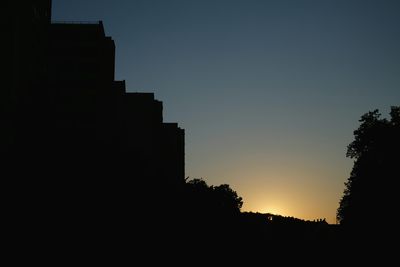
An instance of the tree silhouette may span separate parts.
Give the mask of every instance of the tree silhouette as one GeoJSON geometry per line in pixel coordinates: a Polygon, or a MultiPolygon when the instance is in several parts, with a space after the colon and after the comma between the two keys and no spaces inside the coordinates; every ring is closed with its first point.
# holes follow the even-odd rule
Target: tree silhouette
{"type": "Polygon", "coordinates": [[[192,203],[199,208],[206,210],[208,211],[206,212],[215,211],[227,213],[239,213],[242,206],[243,202],[242,198],[238,196],[236,192],[230,188],[229,184],[224,184],[217,186],[208,186],[206,182],[202,179],[194,179],[187,182],[187,191],[192,203]]]}
{"type": "Polygon", "coordinates": [[[224,184],[214,187],[212,187],[216,203],[216,204],[220,210],[226,210],[226,211],[235,213],[236,212],[240,212],[240,210],[243,204],[242,198],[238,196],[236,192],[230,188],[228,184],[224,184]]]}
{"type": "Polygon", "coordinates": [[[363,115],[360,120],[361,124],[358,129],[354,131],[355,140],[348,146],[347,157],[355,160],[351,174],[345,185],[344,193],[337,211],[337,219],[342,225],[359,229],[372,226],[369,230],[374,230],[383,223],[387,224],[386,220],[376,214],[390,214],[396,210],[396,178],[400,178],[398,165],[400,162],[400,107],[391,107],[390,120],[382,118],[378,110],[374,110],[363,115]]]}

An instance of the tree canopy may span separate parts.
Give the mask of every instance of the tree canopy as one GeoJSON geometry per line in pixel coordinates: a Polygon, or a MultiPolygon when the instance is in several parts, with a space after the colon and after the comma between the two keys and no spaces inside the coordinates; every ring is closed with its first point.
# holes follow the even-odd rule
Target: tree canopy
{"type": "Polygon", "coordinates": [[[215,211],[227,213],[236,213],[240,212],[243,202],[242,198],[238,196],[236,192],[227,184],[223,184],[218,186],[208,186],[204,180],[200,179],[194,179],[187,182],[187,187],[190,193],[190,197],[197,206],[210,211],[214,210],[215,211]]]}
{"type": "Polygon", "coordinates": [[[381,118],[381,114],[376,110],[364,114],[361,118],[359,128],[354,131],[354,141],[349,144],[347,151],[347,157],[354,159],[354,165],[350,176],[345,184],[345,188],[344,193],[337,211],[337,219],[341,224],[351,226],[369,225],[376,224],[383,220],[375,214],[388,214],[393,213],[396,209],[396,201],[395,197],[397,180],[400,176],[398,165],[400,161],[400,106],[398,107],[391,107],[390,119],[381,118]]]}

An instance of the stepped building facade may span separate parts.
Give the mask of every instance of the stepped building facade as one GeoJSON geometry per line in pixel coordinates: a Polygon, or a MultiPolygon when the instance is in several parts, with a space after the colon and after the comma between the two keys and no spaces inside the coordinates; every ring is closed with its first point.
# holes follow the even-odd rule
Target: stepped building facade
{"type": "Polygon", "coordinates": [[[78,165],[84,165],[100,169],[110,162],[109,172],[112,168],[129,170],[130,176],[142,179],[162,179],[171,183],[183,183],[185,175],[184,144],[184,131],[175,123],[164,123],[163,118],[163,103],[155,99],[153,93],[126,92],[125,81],[115,81],[115,45],[113,39],[105,35],[103,22],[77,23],[51,22],[51,0],[26,2],[13,7],[19,12],[14,18],[13,30],[12,84],[11,89],[5,93],[3,108],[8,118],[2,142],[9,154],[16,158],[23,157],[37,159],[39,149],[44,155],[42,162],[60,173],[60,168],[78,165]]]}

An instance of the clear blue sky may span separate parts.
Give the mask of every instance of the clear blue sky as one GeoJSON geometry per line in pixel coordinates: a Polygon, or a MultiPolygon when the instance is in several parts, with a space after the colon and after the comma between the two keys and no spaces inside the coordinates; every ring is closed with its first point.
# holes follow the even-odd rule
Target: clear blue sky
{"type": "Polygon", "coordinates": [[[390,106],[400,104],[400,1],[371,0],[313,0],[259,0],[157,0],[112,0],[53,0],[53,20],[103,20],[107,35],[112,36],[116,43],[116,78],[126,80],[129,91],[154,92],[157,99],[164,102],[164,121],[177,122],[186,130],[186,174],[192,178],[202,177],[210,184],[227,183],[244,198],[244,210],[278,213],[307,219],[324,218],[334,223],[336,209],[353,162],[345,157],[346,147],[353,139],[352,133],[358,126],[358,119],[365,112],[378,108],[386,116],[390,106]]]}

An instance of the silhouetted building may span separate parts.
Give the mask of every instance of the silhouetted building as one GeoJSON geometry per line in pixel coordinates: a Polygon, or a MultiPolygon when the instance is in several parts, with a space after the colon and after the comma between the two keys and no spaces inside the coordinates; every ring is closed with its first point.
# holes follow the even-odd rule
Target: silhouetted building
{"type": "Polygon", "coordinates": [[[6,38],[3,43],[10,47],[5,49],[6,52],[3,61],[6,73],[5,77],[6,83],[2,87],[0,91],[1,133],[0,150],[14,153],[16,155],[22,146],[26,150],[31,150],[27,147],[33,145],[32,141],[41,138],[39,131],[33,131],[28,135],[25,133],[34,127],[43,129],[45,118],[43,107],[43,101],[46,97],[46,84],[47,70],[48,26],[50,25],[51,7],[51,0],[37,0],[35,1],[6,1],[3,16],[10,16],[9,19],[5,19],[7,24],[4,28],[5,32],[3,33],[6,38]]]}
{"type": "Polygon", "coordinates": [[[162,102],[155,100],[153,93],[125,93],[122,98],[122,103],[118,104],[122,108],[120,115],[122,119],[122,132],[124,133],[123,140],[125,146],[139,154],[141,160],[145,159],[144,164],[148,164],[145,169],[146,176],[153,177],[163,177],[167,178],[166,182],[178,181],[183,182],[184,176],[184,130],[180,129],[176,123],[163,123],[162,110],[162,102]],[[153,162],[158,164],[152,164],[153,162]]]}
{"type": "Polygon", "coordinates": [[[2,138],[7,146],[8,151],[27,161],[36,159],[41,164],[35,164],[38,168],[46,166],[53,169],[55,177],[80,166],[88,166],[86,175],[91,175],[90,169],[97,170],[105,165],[110,165],[108,169],[121,168],[129,171],[129,176],[141,180],[163,180],[167,183],[184,183],[184,131],[175,124],[163,123],[162,110],[162,102],[155,100],[153,93],[126,93],[125,81],[115,81],[115,44],[111,37],[106,36],[102,22],[50,22],[50,11],[51,1],[23,1],[19,4],[15,4],[14,10],[20,12],[14,18],[12,43],[13,53],[12,72],[13,88],[5,93],[7,97],[2,106],[2,112],[8,119],[2,138]],[[45,156],[39,156],[38,150],[45,156]]]}
{"type": "Polygon", "coordinates": [[[39,84],[43,87],[43,80],[46,75],[46,56],[48,36],[48,25],[50,24],[51,10],[51,0],[37,0],[35,1],[10,1],[11,8],[9,12],[12,13],[11,26],[12,30],[11,41],[11,52],[13,61],[11,66],[12,72],[12,78],[14,86],[20,90],[21,96],[25,97],[30,96],[34,93],[22,91],[25,87],[26,91],[33,86],[39,84]]]}
{"type": "Polygon", "coordinates": [[[70,148],[78,145],[80,150],[85,147],[91,149],[103,146],[108,149],[117,147],[120,153],[128,154],[135,161],[141,163],[136,165],[136,173],[132,170],[133,175],[149,179],[166,179],[166,181],[184,181],[184,131],[175,124],[163,124],[162,109],[162,102],[155,100],[153,93],[126,93],[125,81],[114,81],[115,44],[113,40],[105,35],[102,21],[94,23],[52,23],[50,29],[50,60],[49,67],[50,87],[53,94],[54,105],[57,116],[57,130],[63,141],[70,148]]]}
{"type": "Polygon", "coordinates": [[[84,85],[93,85],[110,88],[110,83],[114,82],[115,44],[111,37],[105,36],[103,25],[101,21],[98,22],[72,22],[68,23],[58,22],[52,22],[50,29],[50,41],[51,45],[50,50],[50,77],[52,81],[64,86],[73,86],[77,84],[84,85]]]}

